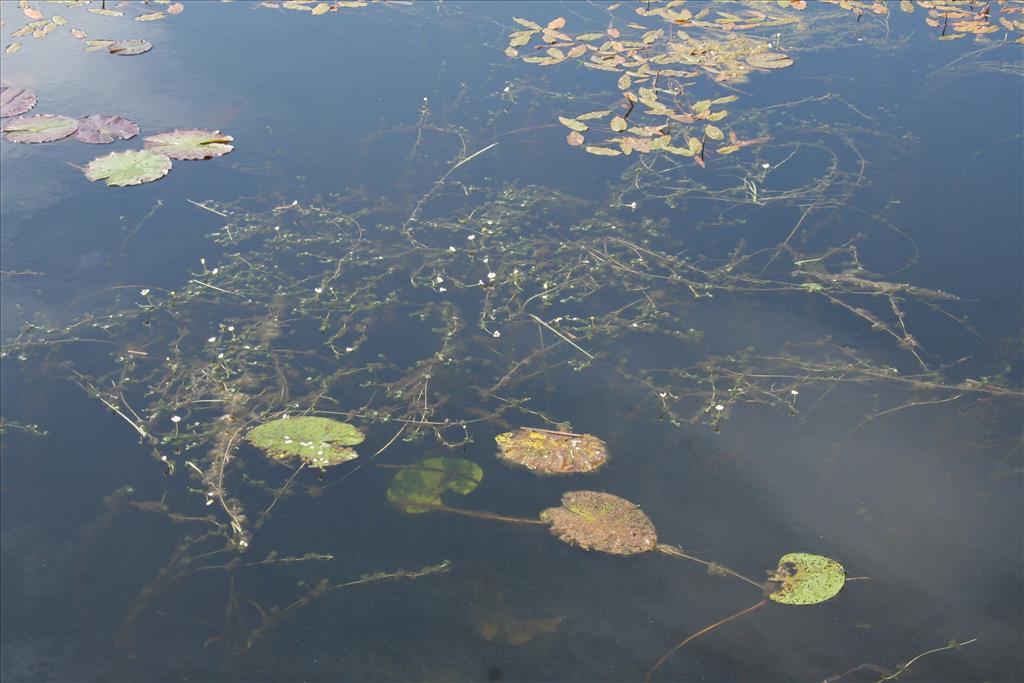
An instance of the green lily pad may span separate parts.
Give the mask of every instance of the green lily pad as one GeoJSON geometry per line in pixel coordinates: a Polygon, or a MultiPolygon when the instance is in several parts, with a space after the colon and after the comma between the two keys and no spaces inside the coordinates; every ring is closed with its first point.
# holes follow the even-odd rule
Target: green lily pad
{"type": "Polygon", "coordinates": [[[116,152],[91,160],[84,170],[85,174],[91,181],[106,179],[107,186],[130,186],[152,181],[160,178],[167,174],[171,167],[171,160],[165,155],[149,151],[128,150],[123,152],[116,152]]]}
{"type": "Polygon", "coordinates": [[[280,461],[298,457],[310,466],[323,468],[339,464],[358,457],[356,451],[348,447],[361,443],[365,437],[355,426],[332,419],[312,416],[304,416],[278,419],[258,426],[249,431],[247,437],[252,444],[265,451],[270,458],[280,461]]]}
{"type": "Polygon", "coordinates": [[[396,474],[387,491],[388,500],[406,512],[415,514],[429,511],[431,507],[442,506],[442,494],[450,491],[465,495],[473,491],[482,479],[484,473],[478,465],[465,459],[445,457],[423,459],[417,463],[404,468],[396,474]]]}
{"type": "Polygon", "coordinates": [[[778,603],[794,605],[807,605],[820,603],[830,599],[840,592],[846,582],[846,572],[841,564],[827,557],[804,553],[788,553],[779,560],[778,568],[770,575],[770,580],[780,585],[768,598],[778,603]]]}
{"type": "Polygon", "coordinates": [[[6,122],[2,129],[4,137],[11,142],[26,143],[42,143],[56,141],[67,137],[75,133],[79,125],[76,120],[62,115],[40,114],[19,117],[6,122]]]}
{"type": "Polygon", "coordinates": [[[561,507],[545,509],[539,517],[551,524],[551,532],[565,543],[612,554],[627,555],[651,551],[657,544],[657,535],[654,525],[646,515],[636,504],[612,494],[589,491],[576,491],[563,494],[561,507]]]}
{"type": "Polygon", "coordinates": [[[605,444],[596,437],[584,434],[561,433],[545,430],[522,428],[515,432],[509,432],[497,435],[495,439],[499,447],[498,457],[505,461],[542,474],[561,474],[591,472],[602,466],[607,460],[607,452],[605,444]]]}
{"type": "Polygon", "coordinates": [[[233,142],[233,137],[217,131],[191,129],[187,130],[178,130],[146,137],[144,144],[145,149],[162,153],[173,159],[184,160],[208,159],[221,156],[233,150],[233,146],[227,143],[233,142]]]}

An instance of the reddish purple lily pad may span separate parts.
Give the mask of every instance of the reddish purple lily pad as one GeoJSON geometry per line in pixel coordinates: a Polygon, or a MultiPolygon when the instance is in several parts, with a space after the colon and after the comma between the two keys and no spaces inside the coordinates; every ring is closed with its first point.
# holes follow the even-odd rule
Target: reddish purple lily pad
{"type": "Polygon", "coordinates": [[[217,131],[191,129],[187,130],[177,130],[152,136],[145,138],[144,148],[162,153],[173,159],[184,160],[207,159],[220,156],[233,150],[233,146],[227,143],[233,142],[233,137],[217,131]]]}
{"type": "Polygon", "coordinates": [[[34,107],[37,100],[35,94],[26,88],[10,87],[5,86],[0,88],[0,117],[4,117],[17,116],[26,112],[34,107]]]}
{"type": "Polygon", "coordinates": [[[48,114],[41,114],[14,118],[4,124],[2,131],[5,138],[9,141],[23,143],[44,143],[62,139],[74,134],[78,127],[78,122],[74,119],[65,116],[48,114]]]}
{"type": "Polygon", "coordinates": [[[110,53],[122,56],[130,56],[142,54],[152,49],[152,44],[146,40],[138,39],[133,39],[129,40],[122,40],[114,41],[106,47],[110,53]]]}
{"type": "Polygon", "coordinates": [[[140,130],[137,124],[127,119],[117,116],[106,116],[97,114],[79,119],[79,125],[74,137],[78,141],[93,144],[106,144],[118,139],[129,139],[139,134],[140,130]]]}

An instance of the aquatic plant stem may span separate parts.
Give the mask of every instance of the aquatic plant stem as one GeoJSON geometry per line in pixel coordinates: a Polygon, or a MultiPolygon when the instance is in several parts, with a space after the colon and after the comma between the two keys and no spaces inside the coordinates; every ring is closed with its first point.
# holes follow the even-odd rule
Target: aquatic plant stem
{"type": "Polygon", "coordinates": [[[700,630],[681,641],[661,657],[651,668],[647,673],[645,677],[645,683],[649,683],[652,677],[657,670],[667,659],[680,649],[693,640],[710,631],[722,625],[756,610],[768,603],[768,600],[761,600],[761,601],[730,616],[716,622],[700,630]]]}
{"type": "Polygon", "coordinates": [[[488,512],[468,510],[440,505],[434,505],[417,502],[410,506],[451,513],[471,517],[505,522],[525,524],[543,525],[547,526],[549,523],[543,520],[502,515],[488,512]]]}
{"type": "Polygon", "coordinates": [[[664,544],[657,544],[654,549],[662,553],[690,560],[706,566],[711,570],[727,574],[744,581],[763,591],[765,586],[729,568],[714,562],[707,561],[688,554],[676,547],[664,544]]]}

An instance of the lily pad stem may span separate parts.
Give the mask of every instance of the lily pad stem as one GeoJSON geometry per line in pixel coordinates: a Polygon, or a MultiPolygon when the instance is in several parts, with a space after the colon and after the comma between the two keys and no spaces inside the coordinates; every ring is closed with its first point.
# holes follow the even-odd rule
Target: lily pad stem
{"type": "Polygon", "coordinates": [[[659,659],[650,669],[645,677],[645,683],[649,683],[653,675],[668,658],[691,641],[721,625],[754,611],[767,604],[768,600],[761,600],[761,601],[730,616],[716,622],[704,628],[689,636],[680,642],[659,659]]]}
{"type": "Polygon", "coordinates": [[[663,544],[657,544],[654,549],[666,554],[691,560],[704,565],[710,569],[730,575],[742,580],[758,588],[758,590],[763,591],[765,586],[727,567],[692,556],[684,552],[680,549],[674,546],[663,544]]]}
{"type": "Polygon", "coordinates": [[[432,505],[427,503],[423,503],[416,501],[414,507],[423,508],[478,518],[514,523],[529,524],[548,525],[548,522],[538,519],[509,516],[480,511],[476,511],[440,505],[432,505]]]}

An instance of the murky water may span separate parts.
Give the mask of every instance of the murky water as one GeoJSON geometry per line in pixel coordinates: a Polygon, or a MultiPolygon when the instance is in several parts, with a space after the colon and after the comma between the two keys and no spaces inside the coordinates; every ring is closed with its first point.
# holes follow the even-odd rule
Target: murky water
{"type": "MultiPolygon", "coordinates": [[[[1017,2],[982,13],[980,5],[857,7],[689,3],[685,22],[646,13],[665,3],[373,3],[369,6],[186,2],[183,12],[143,23],[131,19],[172,5],[105,4],[123,16],[90,13],[93,4],[28,3],[68,22],[2,58],[2,83],[35,91],[35,114],[117,114],[140,124],[141,136],[107,145],[2,143],[2,674],[9,681],[414,680],[667,680],[1017,681],[1023,679],[1024,555],[1022,469],[1022,57],[1017,2]],[[564,544],[534,520],[569,490],[607,491],[639,505],[656,527],[659,541],[762,582],[787,552],[832,557],[853,581],[820,605],[766,604],[697,638],[651,669],[680,640],[763,600],[762,589],[661,552],[619,556],[564,544]],[[122,189],[87,180],[79,168],[107,152],[142,148],[144,136],[193,127],[232,135],[235,150],[211,160],[176,161],[166,178],[122,189]],[[257,423],[310,414],[345,420],[366,434],[355,460],[322,469],[269,459],[245,437],[257,423]],[[595,435],[607,444],[609,463],[589,474],[543,476],[499,462],[494,436],[522,427],[595,435]],[[470,492],[445,491],[442,505],[481,515],[405,509],[387,494],[400,470],[439,457],[469,460],[483,473],[470,492]],[[621,151],[616,136],[648,141],[670,134],[677,149],[693,138],[704,151],[588,155],[587,145],[621,151]],[[734,51],[740,64],[769,49],[793,58],[792,67],[723,74],[734,51]],[[86,40],[146,38],[154,49],[132,57],[84,50],[86,40]],[[566,119],[594,110],[582,146],[566,145],[566,119]],[[533,30],[513,17],[552,26],[506,56],[510,32],[533,30]],[[655,60],[689,37],[706,41],[672,64],[655,60]],[[649,114],[650,87],[677,118],[649,114]]],[[[15,1],[2,3],[4,37],[32,20],[15,1]]]]}

